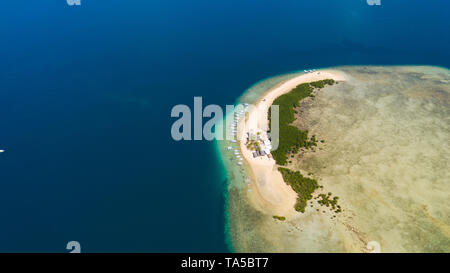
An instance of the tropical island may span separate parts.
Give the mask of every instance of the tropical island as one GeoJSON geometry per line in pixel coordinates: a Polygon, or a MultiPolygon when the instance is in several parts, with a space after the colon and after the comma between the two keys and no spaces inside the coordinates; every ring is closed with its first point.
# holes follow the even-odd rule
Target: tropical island
{"type": "Polygon", "coordinates": [[[450,212],[446,202],[450,188],[450,174],[447,167],[450,163],[450,147],[446,144],[449,137],[450,125],[446,119],[450,105],[450,70],[436,67],[402,66],[393,67],[357,66],[295,73],[261,82],[244,94],[240,100],[244,104],[251,104],[255,106],[237,114],[235,129],[237,141],[224,142],[221,152],[230,177],[228,195],[229,235],[235,251],[257,252],[370,252],[374,242],[380,245],[382,252],[450,252],[450,212]],[[269,149],[274,143],[271,138],[270,109],[271,105],[278,105],[280,112],[278,150],[269,149]]]}

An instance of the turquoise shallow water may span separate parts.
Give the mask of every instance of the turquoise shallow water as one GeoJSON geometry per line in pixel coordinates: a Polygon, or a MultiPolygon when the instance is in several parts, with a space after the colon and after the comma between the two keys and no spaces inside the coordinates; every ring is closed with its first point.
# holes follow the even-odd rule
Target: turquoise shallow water
{"type": "MultiPolygon", "coordinates": [[[[225,221],[226,242],[230,250],[234,251],[232,240],[230,234],[230,223],[232,215],[229,214],[230,212],[228,208],[229,201],[228,196],[228,192],[231,187],[237,188],[245,191],[246,184],[249,182],[250,172],[245,164],[241,166],[237,165],[238,161],[234,155],[233,151],[239,148],[237,144],[227,140],[215,140],[216,148],[216,154],[224,169],[226,174],[228,187],[225,196],[225,221]],[[232,151],[226,150],[229,146],[233,147],[232,151]]],[[[283,75],[274,76],[260,81],[248,88],[236,101],[235,105],[247,103],[250,104],[255,104],[258,99],[265,93],[277,85],[289,79],[301,74],[303,72],[294,72],[283,75]]],[[[234,112],[229,114],[224,118],[224,122],[228,119],[233,120],[234,112]]],[[[224,123],[218,125],[222,126],[226,129],[224,123]]]]}

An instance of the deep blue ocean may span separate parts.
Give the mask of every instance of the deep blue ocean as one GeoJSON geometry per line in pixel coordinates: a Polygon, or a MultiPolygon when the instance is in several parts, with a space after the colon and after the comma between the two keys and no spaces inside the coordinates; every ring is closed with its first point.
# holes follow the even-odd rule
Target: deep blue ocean
{"type": "Polygon", "coordinates": [[[83,252],[225,252],[230,250],[225,242],[225,201],[226,175],[215,153],[214,143],[206,141],[174,142],[169,131],[175,119],[170,117],[171,108],[177,104],[193,105],[193,96],[203,96],[203,104],[231,104],[251,85],[267,77],[301,69],[345,65],[370,64],[423,64],[450,67],[450,0],[381,0],[381,6],[369,6],[365,0],[257,0],[81,0],[81,6],[68,6],[65,0],[3,0],[0,12],[0,146],[5,152],[0,154],[0,252],[64,252],[68,241],[80,241],[83,252]]]}

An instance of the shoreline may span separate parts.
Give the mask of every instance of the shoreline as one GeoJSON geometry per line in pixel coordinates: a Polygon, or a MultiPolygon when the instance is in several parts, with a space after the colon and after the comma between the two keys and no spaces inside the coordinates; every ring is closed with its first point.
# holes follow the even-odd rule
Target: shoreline
{"type": "Polygon", "coordinates": [[[265,132],[268,128],[268,111],[274,100],[280,96],[289,92],[300,84],[327,79],[332,79],[336,81],[345,81],[346,77],[343,72],[337,70],[325,69],[300,75],[284,81],[272,87],[256,100],[255,107],[251,109],[245,117],[239,121],[238,127],[240,128],[239,148],[249,168],[251,184],[249,188],[253,190],[247,192],[247,197],[252,205],[258,210],[264,213],[274,215],[281,215],[289,218],[297,213],[294,208],[296,202],[297,194],[290,186],[286,184],[277,168],[278,167],[274,159],[266,156],[254,158],[251,151],[245,145],[246,133],[251,131],[256,132],[265,132]]]}
{"type": "MultiPolygon", "coordinates": [[[[227,149],[230,145],[235,148],[239,149],[238,145],[229,141],[219,141],[215,140],[215,151],[220,162],[225,171],[226,175],[227,183],[225,187],[224,197],[225,201],[225,240],[228,247],[231,252],[237,252],[236,246],[237,242],[234,241],[233,226],[233,219],[230,213],[230,189],[236,189],[243,194],[242,197],[245,197],[246,192],[253,189],[253,185],[249,182],[254,180],[250,169],[246,162],[241,166],[236,165],[237,162],[235,157],[227,149]]],[[[263,79],[254,84],[247,89],[236,99],[235,103],[238,104],[249,103],[254,104],[263,96],[272,89],[277,87],[289,80],[303,74],[303,72],[298,71],[277,75],[263,79]]],[[[227,119],[233,119],[234,112],[225,116],[221,122],[224,127],[227,119]]],[[[251,206],[248,202],[248,198],[243,198],[243,202],[251,206]]]]}

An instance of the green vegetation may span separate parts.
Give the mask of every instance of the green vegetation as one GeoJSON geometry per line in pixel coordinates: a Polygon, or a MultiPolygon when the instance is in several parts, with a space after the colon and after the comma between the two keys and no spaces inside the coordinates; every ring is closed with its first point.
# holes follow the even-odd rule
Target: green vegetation
{"type": "Polygon", "coordinates": [[[325,79],[327,80],[323,80],[310,83],[311,86],[315,88],[322,88],[326,85],[329,84],[327,85],[332,85],[336,82],[332,79],[325,79]]]}
{"type": "Polygon", "coordinates": [[[343,212],[342,211],[340,205],[337,204],[338,202],[339,197],[335,196],[334,198],[331,198],[331,192],[327,193],[329,194],[320,194],[318,197],[322,199],[318,200],[318,203],[323,206],[330,207],[331,205],[331,209],[337,213],[343,212]]]}
{"type": "MultiPolygon", "coordinates": [[[[308,130],[303,131],[290,124],[295,120],[295,114],[299,113],[296,109],[299,105],[300,101],[308,96],[314,99],[313,88],[322,88],[326,85],[330,85],[334,84],[334,80],[329,79],[310,83],[300,84],[288,93],[276,98],[272,105],[279,105],[279,127],[280,139],[278,149],[271,153],[278,165],[285,165],[288,161],[289,155],[292,159],[301,148],[310,149],[317,146],[318,141],[315,135],[308,139],[308,130]]],[[[320,187],[315,179],[305,177],[298,171],[293,171],[287,168],[279,167],[278,169],[281,173],[286,184],[290,185],[297,194],[297,201],[295,205],[295,210],[304,213],[308,200],[312,199],[312,194],[316,189],[320,187]]],[[[327,203],[332,205],[334,210],[337,203],[337,196],[334,200],[322,201],[327,203]]],[[[274,219],[283,220],[286,219],[281,216],[273,216],[274,219]]],[[[271,112],[269,108],[269,129],[270,127],[270,118],[271,112]]],[[[293,162],[289,160],[289,163],[293,162]]]]}
{"type": "MultiPolygon", "coordinates": [[[[279,105],[279,127],[280,139],[278,149],[272,152],[273,157],[278,165],[285,165],[289,154],[296,154],[301,147],[310,148],[317,145],[317,141],[314,135],[311,139],[308,139],[308,130],[303,131],[294,126],[290,125],[295,119],[294,113],[297,113],[294,108],[298,107],[301,100],[309,96],[313,96],[313,87],[321,88],[328,84],[330,85],[334,84],[334,80],[330,79],[315,82],[300,84],[288,93],[278,97],[273,103],[273,105],[279,105]]],[[[269,108],[269,123],[271,112],[269,108]]]]}
{"type": "Polygon", "coordinates": [[[258,141],[254,140],[250,140],[246,142],[246,145],[247,149],[252,150],[254,151],[259,150],[260,146],[260,143],[258,141]]]}
{"type": "Polygon", "coordinates": [[[287,219],[283,216],[278,216],[274,215],[273,218],[277,220],[283,221],[287,219]]]}
{"type": "Polygon", "coordinates": [[[295,210],[304,213],[307,205],[307,201],[312,198],[312,193],[319,187],[316,180],[302,176],[299,171],[292,171],[286,168],[279,167],[278,169],[281,173],[286,184],[290,185],[294,191],[298,194],[297,201],[295,205],[295,210]]]}

